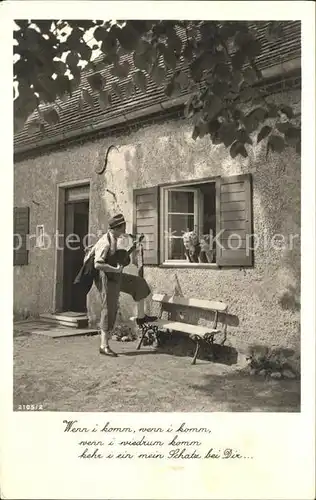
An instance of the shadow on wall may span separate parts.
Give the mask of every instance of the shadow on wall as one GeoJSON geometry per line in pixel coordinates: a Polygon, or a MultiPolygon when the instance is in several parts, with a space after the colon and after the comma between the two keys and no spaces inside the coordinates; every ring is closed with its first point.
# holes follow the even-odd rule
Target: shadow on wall
{"type": "Polygon", "coordinates": [[[280,308],[294,312],[300,311],[300,259],[301,255],[300,242],[300,203],[301,197],[300,188],[301,180],[300,157],[290,149],[286,150],[282,155],[270,153],[267,160],[265,160],[265,146],[262,145],[253,163],[254,167],[254,180],[258,190],[257,196],[264,211],[264,218],[269,224],[268,231],[271,237],[280,234],[285,237],[286,249],[281,248],[270,250],[273,254],[277,268],[274,274],[276,279],[275,284],[277,288],[277,300],[280,308]]]}

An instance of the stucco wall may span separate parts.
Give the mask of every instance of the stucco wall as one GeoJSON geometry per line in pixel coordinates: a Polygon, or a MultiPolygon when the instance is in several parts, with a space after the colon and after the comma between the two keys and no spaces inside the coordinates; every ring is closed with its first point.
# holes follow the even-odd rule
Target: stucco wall
{"type": "MultiPolygon", "coordinates": [[[[31,233],[35,231],[36,224],[45,224],[46,233],[54,234],[56,222],[56,187],[58,183],[89,178],[92,186],[90,231],[96,233],[98,229],[106,229],[108,216],[120,208],[127,218],[127,230],[132,231],[133,189],[169,182],[203,178],[219,175],[232,175],[251,172],[253,177],[253,199],[254,231],[262,244],[264,237],[269,240],[276,232],[288,236],[300,233],[300,159],[291,148],[281,155],[270,153],[266,159],[265,141],[252,149],[249,158],[231,159],[227,150],[222,146],[212,146],[208,138],[191,140],[192,127],[179,120],[150,125],[124,136],[107,138],[15,163],[15,205],[29,205],[31,209],[31,233]],[[119,151],[111,150],[106,173],[100,177],[94,173],[94,168],[110,143],[119,146],[119,151]],[[117,204],[107,189],[116,193],[117,204]]],[[[295,238],[292,250],[265,248],[261,243],[255,253],[255,266],[250,269],[165,269],[157,267],[146,267],[145,277],[155,291],[169,293],[173,291],[175,271],[184,295],[217,299],[228,303],[231,314],[238,317],[239,325],[229,327],[229,335],[232,342],[256,342],[264,344],[297,347],[299,343],[300,251],[300,240],[295,238]]],[[[46,251],[34,250],[30,252],[30,265],[14,269],[15,290],[14,297],[14,307],[18,313],[25,309],[33,314],[52,310],[55,252],[53,247],[46,251]]],[[[96,316],[99,312],[94,290],[89,298],[91,316],[96,316]]],[[[125,297],[121,300],[123,316],[130,315],[131,301],[125,297]]],[[[288,101],[299,107],[299,92],[288,93],[288,101]]]]}

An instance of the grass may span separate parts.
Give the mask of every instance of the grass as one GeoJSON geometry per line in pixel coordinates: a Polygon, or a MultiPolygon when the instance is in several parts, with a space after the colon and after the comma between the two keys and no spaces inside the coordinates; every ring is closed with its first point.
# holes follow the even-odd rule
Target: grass
{"type": "Polygon", "coordinates": [[[136,351],[136,343],[112,342],[112,348],[121,355],[117,358],[111,358],[99,355],[99,336],[92,336],[53,339],[37,335],[30,335],[17,332],[14,338],[14,409],[18,409],[18,404],[42,404],[45,411],[117,411],[214,412],[238,411],[243,412],[255,411],[266,412],[293,412],[300,411],[300,382],[296,380],[264,380],[243,374],[233,366],[198,359],[196,366],[191,366],[189,357],[181,355],[175,350],[154,351],[151,347],[142,347],[140,351],[136,351]]]}

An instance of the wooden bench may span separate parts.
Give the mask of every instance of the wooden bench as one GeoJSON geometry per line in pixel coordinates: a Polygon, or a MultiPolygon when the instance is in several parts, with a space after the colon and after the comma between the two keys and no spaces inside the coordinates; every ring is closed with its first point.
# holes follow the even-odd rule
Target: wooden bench
{"type": "Polygon", "coordinates": [[[203,340],[212,346],[214,342],[214,337],[220,333],[224,333],[224,337],[221,343],[225,343],[227,332],[227,314],[228,306],[224,303],[216,301],[212,301],[193,298],[189,298],[174,296],[170,296],[163,294],[155,294],[151,297],[153,301],[160,303],[160,308],[158,318],[155,322],[148,323],[142,326],[142,334],[137,349],[139,350],[146,334],[149,330],[153,330],[156,336],[159,330],[174,331],[178,331],[187,334],[190,338],[196,342],[196,349],[191,364],[195,364],[201,343],[203,340]],[[170,317],[171,308],[177,312],[181,312],[181,308],[184,312],[193,311],[210,311],[214,313],[214,318],[212,326],[208,327],[177,321],[173,321],[170,317]],[[220,312],[224,321],[221,322],[224,328],[218,328],[218,320],[220,312]],[[162,317],[164,312],[168,312],[168,320],[162,317]]]}

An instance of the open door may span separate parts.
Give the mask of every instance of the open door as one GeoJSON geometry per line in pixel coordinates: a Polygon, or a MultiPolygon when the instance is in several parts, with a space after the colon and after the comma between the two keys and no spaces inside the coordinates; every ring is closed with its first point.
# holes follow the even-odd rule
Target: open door
{"type": "Polygon", "coordinates": [[[71,201],[71,197],[69,197],[65,204],[65,220],[64,243],[64,258],[63,295],[63,311],[86,312],[86,296],[82,287],[73,284],[75,278],[83,262],[84,256],[84,245],[86,242],[86,236],[89,231],[89,200],[81,200],[71,201]]]}

